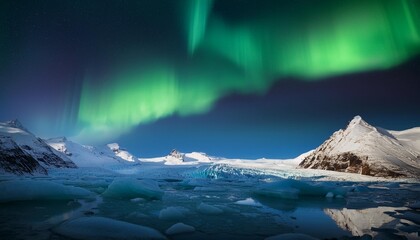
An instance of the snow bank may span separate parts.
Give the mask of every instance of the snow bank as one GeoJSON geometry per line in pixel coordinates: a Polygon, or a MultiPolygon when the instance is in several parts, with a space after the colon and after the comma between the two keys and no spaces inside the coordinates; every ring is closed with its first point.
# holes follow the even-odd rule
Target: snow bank
{"type": "Polygon", "coordinates": [[[74,199],[85,198],[93,196],[92,192],[82,188],[70,186],[67,186],[49,181],[21,180],[14,180],[8,181],[0,182],[0,202],[24,201],[31,200],[69,200],[74,199]]]}
{"type": "Polygon", "coordinates": [[[285,233],[287,234],[282,234],[266,238],[265,240],[317,240],[317,239],[305,234],[297,233],[285,233]]]}
{"type": "Polygon", "coordinates": [[[213,206],[203,203],[197,206],[198,213],[199,212],[203,214],[210,215],[218,215],[223,213],[223,210],[217,207],[213,206]]]}
{"type": "Polygon", "coordinates": [[[74,239],[147,239],[167,239],[162,234],[155,229],[122,221],[101,217],[82,217],[77,219],[64,222],[64,223],[53,229],[53,231],[63,236],[74,239]]]}
{"type": "Polygon", "coordinates": [[[169,235],[173,235],[177,234],[186,233],[194,232],[195,230],[195,228],[189,225],[187,225],[183,223],[176,223],[165,231],[166,234],[169,235]]]}
{"type": "Polygon", "coordinates": [[[161,210],[159,215],[159,219],[166,220],[176,220],[181,219],[186,217],[186,214],[188,214],[189,210],[183,207],[168,207],[166,208],[161,210]]]}
{"type": "Polygon", "coordinates": [[[201,162],[211,162],[211,158],[209,157],[204,153],[197,152],[194,152],[190,153],[186,153],[184,156],[184,161],[188,162],[192,161],[201,162]]]}
{"type": "Polygon", "coordinates": [[[327,184],[322,184],[318,183],[317,185],[308,183],[301,181],[290,179],[287,179],[279,181],[270,183],[263,184],[259,186],[255,192],[256,193],[264,196],[281,198],[286,199],[297,199],[300,197],[326,197],[324,196],[332,197],[335,195],[345,196],[346,192],[343,188],[334,187],[327,184]]]}
{"type": "Polygon", "coordinates": [[[150,180],[140,180],[133,178],[117,178],[109,185],[107,190],[103,194],[104,197],[124,199],[142,198],[149,199],[162,199],[164,192],[160,188],[157,182],[150,180]]]}

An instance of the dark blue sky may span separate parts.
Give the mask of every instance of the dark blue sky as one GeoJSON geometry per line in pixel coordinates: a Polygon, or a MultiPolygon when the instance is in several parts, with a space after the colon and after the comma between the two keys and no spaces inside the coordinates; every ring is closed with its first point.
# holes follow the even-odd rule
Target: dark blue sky
{"type": "Polygon", "coordinates": [[[157,156],[168,149],[177,148],[183,151],[201,151],[218,156],[252,158],[286,158],[293,157],[317,147],[335,131],[346,126],[355,115],[360,115],[370,124],[392,130],[401,130],[420,126],[420,101],[419,94],[420,58],[416,58],[400,66],[384,71],[373,71],[330,78],[317,82],[307,82],[294,79],[281,81],[273,86],[267,94],[261,95],[232,95],[219,100],[212,110],[206,114],[183,117],[175,116],[163,119],[150,124],[141,125],[127,135],[117,140],[124,146],[131,150],[150,156],[157,156]]]}
{"type": "Polygon", "coordinates": [[[420,82],[420,3],[413,1],[293,1],[222,0],[95,1],[31,1],[0,1],[0,122],[17,118],[34,133],[45,138],[65,135],[87,144],[103,144],[115,141],[137,155],[145,157],[165,155],[174,147],[184,152],[202,151],[215,156],[250,158],[285,158],[294,157],[318,146],[335,131],[344,127],[356,115],[360,115],[369,123],[389,129],[399,130],[420,126],[420,82]]]}

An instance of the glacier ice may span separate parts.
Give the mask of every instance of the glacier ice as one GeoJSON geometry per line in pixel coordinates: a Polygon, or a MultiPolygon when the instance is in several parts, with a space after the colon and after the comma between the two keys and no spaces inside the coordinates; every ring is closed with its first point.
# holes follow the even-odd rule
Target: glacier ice
{"type": "Polygon", "coordinates": [[[189,210],[183,207],[168,207],[166,208],[161,210],[159,214],[159,219],[166,220],[178,220],[186,217],[186,215],[189,211],[189,210]]]}
{"type": "Polygon", "coordinates": [[[157,182],[152,180],[139,180],[135,178],[123,177],[114,179],[112,183],[108,187],[108,188],[102,195],[105,197],[124,199],[142,198],[149,199],[162,199],[164,192],[160,188],[157,182]]]}
{"type": "Polygon", "coordinates": [[[0,202],[26,201],[35,200],[68,200],[93,197],[93,193],[83,188],[63,185],[58,183],[42,180],[13,180],[9,181],[0,182],[0,202]]]}
{"type": "Polygon", "coordinates": [[[165,233],[168,235],[173,235],[177,234],[186,233],[194,232],[195,230],[196,229],[192,226],[182,223],[176,223],[166,230],[165,233]]]}
{"type": "Polygon", "coordinates": [[[197,211],[203,214],[210,215],[218,215],[223,213],[224,211],[221,209],[217,207],[204,203],[200,203],[197,207],[197,211]]]}
{"type": "Polygon", "coordinates": [[[244,200],[240,200],[235,202],[235,204],[242,205],[253,206],[257,207],[261,207],[262,205],[262,204],[255,200],[251,198],[247,198],[244,200]]]}

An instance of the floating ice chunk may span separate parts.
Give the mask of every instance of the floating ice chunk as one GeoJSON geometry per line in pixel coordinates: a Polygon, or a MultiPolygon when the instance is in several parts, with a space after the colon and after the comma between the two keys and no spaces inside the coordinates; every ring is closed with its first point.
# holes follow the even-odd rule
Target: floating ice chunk
{"type": "Polygon", "coordinates": [[[164,193],[160,188],[157,182],[150,180],[140,180],[133,178],[117,178],[110,184],[108,188],[103,194],[103,196],[108,197],[122,199],[144,198],[147,199],[161,199],[164,193]]]}
{"type": "Polygon", "coordinates": [[[165,233],[168,235],[173,235],[177,234],[186,233],[194,232],[195,230],[196,229],[192,226],[182,223],[176,223],[166,230],[165,233]]]}
{"type": "Polygon", "coordinates": [[[146,200],[143,198],[134,198],[129,200],[132,202],[135,203],[141,202],[146,200]]]}
{"type": "Polygon", "coordinates": [[[235,204],[244,205],[251,206],[260,207],[263,205],[257,201],[253,200],[255,199],[249,198],[244,199],[246,200],[240,200],[235,202],[235,204]]]}
{"type": "Polygon", "coordinates": [[[217,207],[213,206],[203,203],[197,206],[198,213],[199,212],[203,214],[212,215],[218,215],[223,213],[223,210],[217,207]]]}
{"type": "Polygon", "coordinates": [[[185,218],[189,211],[189,210],[183,207],[168,207],[166,208],[161,210],[159,216],[160,219],[165,220],[175,220],[185,218]]]}
{"type": "Polygon", "coordinates": [[[334,196],[335,195],[331,192],[329,192],[324,196],[327,198],[333,198],[334,196]]]}
{"type": "Polygon", "coordinates": [[[166,237],[156,230],[152,228],[143,226],[121,221],[103,217],[83,217],[76,219],[67,221],[52,230],[63,236],[74,239],[100,239],[98,240],[107,239],[166,239],[166,237]]]}
{"type": "Polygon", "coordinates": [[[77,187],[71,186],[67,186],[49,181],[23,180],[14,180],[8,181],[0,182],[0,202],[24,201],[29,200],[67,200],[85,198],[93,197],[93,193],[85,189],[77,187]]]}
{"type": "Polygon", "coordinates": [[[317,239],[305,234],[297,233],[285,233],[287,234],[282,234],[266,238],[265,240],[317,240],[317,239]]]}

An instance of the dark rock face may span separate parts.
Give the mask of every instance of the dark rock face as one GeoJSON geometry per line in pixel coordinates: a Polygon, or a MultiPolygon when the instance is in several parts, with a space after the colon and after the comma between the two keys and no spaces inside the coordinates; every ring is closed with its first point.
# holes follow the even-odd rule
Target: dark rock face
{"type": "Polygon", "coordinates": [[[398,177],[405,176],[404,174],[398,173],[386,168],[379,168],[370,164],[368,160],[368,156],[359,156],[353,153],[349,152],[344,153],[331,156],[325,155],[321,152],[314,152],[314,153],[305,158],[299,165],[300,167],[336,171],[341,172],[356,173],[366,175],[381,177],[398,177]]]}
{"type": "Polygon", "coordinates": [[[184,161],[184,155],[177,150],[175,149],[173,149],[168,156],[170,156],[181,160],[184,161]]]}
{"type": "Polygon", "coordinates": [[[32,155],[35,155],[37,160],[48,166],[51,166],[59,168],[74,168],[78,167],[70,160],[66,158],[68,157],[62,156],[58,156],[57,153],[54,153],[55,150],[54,150],[41,139],[38,138],[33,144],[37,147],[32,149],[28,146],[29,149],[26,151],[32,153],[32,155]],[[40,152],[39,149],[43,149],[40,152]]]}
{"type": "Polygon", "coordinates": [[[319,169],[338,171],[344,172],[357,173],[362,173],[362,167],[367,161],[368,157],[361,157],[349,152],[345,152],[347,153],[340,154],[333,157],[321,154],[317,154],[311,155],[305,158],[299,165],[304,168],[310,168],[308,167],[319,169]]]}
{"type": "Polygon", "coordinates": [[[26,173],[35,174],[33,173],[47,174],[46,169],[41,166],[36,159],[35,159],[30,155],[24,152],[12,139],[8,137],[0,136],[0,168],[7,172],[17,174],[22,174],[26,173]]]}
{"type": "Polygon", "coordinates": [[[44,140],[35,136],[25,128],[22,125],[19,121],[15,120],[4,123],[0,123],[0,171],[2,170],[6,172],[17,174],[22,174],[26,173],[33,174],[38,173],[47,174],[47,169],[51,167],[58,168],[78,168],[66,155],[59,152],[47,145],[44,140]]]}

